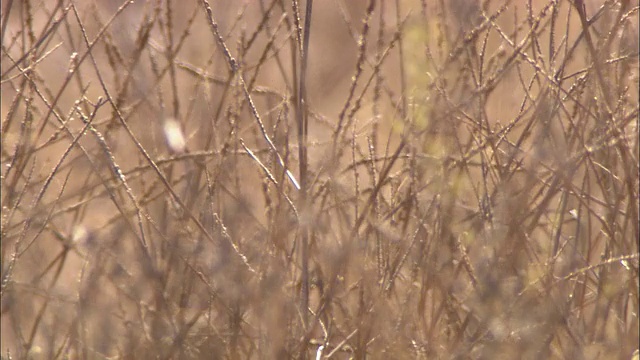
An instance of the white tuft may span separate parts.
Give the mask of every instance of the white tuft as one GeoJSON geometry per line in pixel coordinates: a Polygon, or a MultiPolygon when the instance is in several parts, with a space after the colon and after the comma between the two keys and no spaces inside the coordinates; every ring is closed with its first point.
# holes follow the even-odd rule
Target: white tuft
{"type": "Polygon", "coordinates": [[[163,125],[164,133],[167,143],[169,147],[173,152],[178,153],[184,153],[186,146],[186,142],[179,122],[172,118],[166,118],[163,125]]]}

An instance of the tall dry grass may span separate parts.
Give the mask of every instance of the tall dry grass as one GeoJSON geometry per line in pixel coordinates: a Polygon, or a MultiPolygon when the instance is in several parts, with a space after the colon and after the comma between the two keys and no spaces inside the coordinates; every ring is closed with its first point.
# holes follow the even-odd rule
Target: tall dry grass
{"type": "Polygon", "coordinates": [[[3,359],[246,359],[326,358],[343,359],[631,359],[638,350],[638,110],[638,1],[399,1],[283,1],[6,1],[2,3],[1,323],[3,359]]]}

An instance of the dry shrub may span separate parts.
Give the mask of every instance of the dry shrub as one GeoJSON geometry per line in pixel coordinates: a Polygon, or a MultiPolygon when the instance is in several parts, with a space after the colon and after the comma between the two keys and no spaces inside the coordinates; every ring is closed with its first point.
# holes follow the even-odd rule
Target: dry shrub
{"type": "Polygon", "coordinates": [[[335,1],[304,2],[276,0],[249,1],[2,2],[2,248],[2,358],[172,359],[262,358],[503,359],[630,359],[638,347],[638,1],[335,1]]]}

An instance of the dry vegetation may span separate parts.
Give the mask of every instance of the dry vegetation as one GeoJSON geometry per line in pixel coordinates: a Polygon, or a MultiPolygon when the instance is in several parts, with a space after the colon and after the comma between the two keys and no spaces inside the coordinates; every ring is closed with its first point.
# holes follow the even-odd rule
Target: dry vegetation
{"type": "Polygon", "coordinates": [[[231,1],[9,1],[2,1],[2,128],[1,309],[2,359],[253,359],[320,358],[347,359],[631,359],[638,348],[638,1],[470,1],[328,0],[314,2],[281,0],[231,1]]]}

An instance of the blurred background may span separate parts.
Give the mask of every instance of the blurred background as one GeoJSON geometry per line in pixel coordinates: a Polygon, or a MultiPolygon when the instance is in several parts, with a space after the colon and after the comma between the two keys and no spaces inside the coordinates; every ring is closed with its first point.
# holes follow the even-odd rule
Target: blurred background
{"type": "Polygon", "coordinates": [[[213,22],[240,71],[233,73],[201,1],[59,1],[4,1],[2,5],[2,179],[2,341],[3,358],[360,358],[534,358],[629,359],[638,346],[638,1],[548,1],[316,1],[312,11],[305,109],[296,107],[305,2],[270,0],[238,2],[210,1],[213,22]],[[298,114],[302,110],[308,117],[309,212],[300,214],[298,114]],[[300,308],[304,255],[309,264],[309,309],[300,308]],[[300,254],[301,228],[310,233],[309,253],[300,254]]]}

